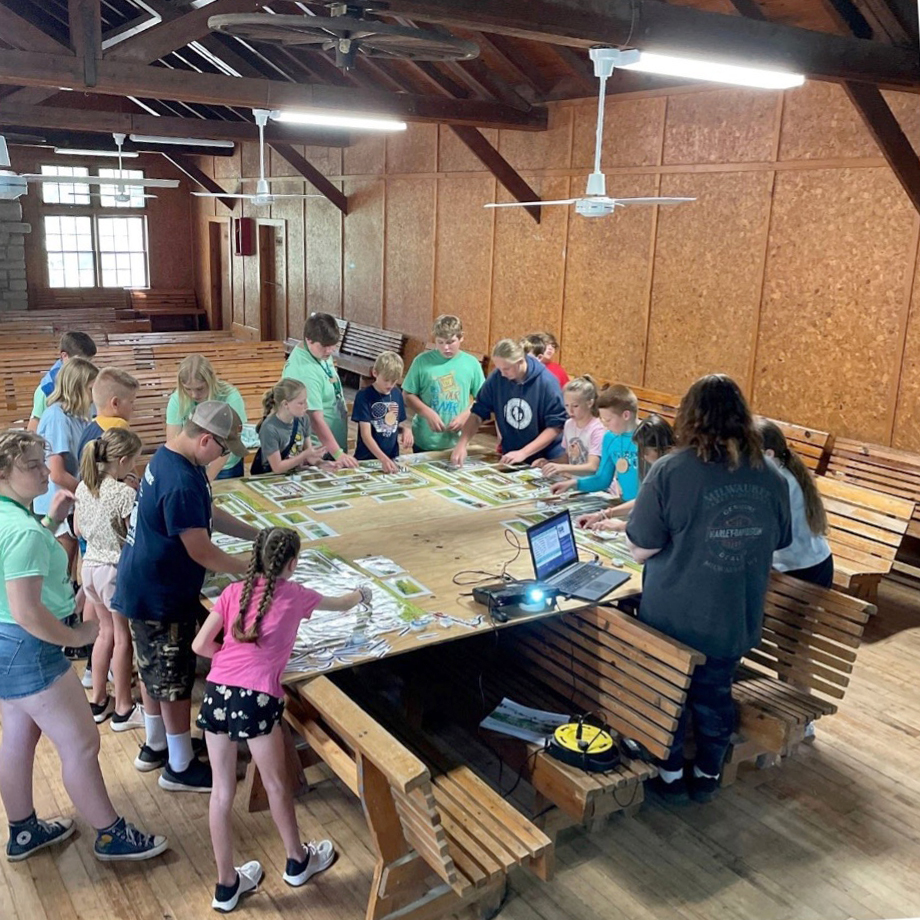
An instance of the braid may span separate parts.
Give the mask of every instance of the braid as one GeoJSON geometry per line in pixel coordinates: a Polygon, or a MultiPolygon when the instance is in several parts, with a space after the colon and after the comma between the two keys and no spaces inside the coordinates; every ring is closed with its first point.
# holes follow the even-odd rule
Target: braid
{"type": "Polygon", "coordinates": [[[279,575],[288,563],[300,553],[300,538],[293,529],[276,527],[262,530],[256,539],[252,559],[240,600],[240,613],[233,626],[233,636],[238,642],[254,643],[258,642],[261,623],[270,608],[279,575]],[[244,620],[253,596],[256,580],[260,574],[265,577],[265,585],[254,621],[248,628],[244,628],[244,620]]]}

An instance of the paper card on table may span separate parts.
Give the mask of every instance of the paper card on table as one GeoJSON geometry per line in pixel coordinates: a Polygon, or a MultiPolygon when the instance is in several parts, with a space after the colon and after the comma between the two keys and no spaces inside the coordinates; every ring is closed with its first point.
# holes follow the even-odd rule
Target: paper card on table
{"type": "Polygon", "coordinates": [[[313,513],[323,514],[331,513],[348,509],[352,507],[349,502],[341,501],[333,501],[309,506],[313,513]]]}
{"type": "Polygon", "coordinates": [[[520,519],[513,519],[500,522],[502,526],[519,534],[525,534],[530,525],[527,521],[520,519]]]}
{"type": "Polygon", "coordinates": [[[373,496],[374,500],[379,503],[387,503],[412,499],[415,498],[410,493],[402,491],[399,492],[385,493],[373,496]]]}
{"type": "Polygon", "coordinates": [[[360,558],[354,560],[354,563],[373,576],[381,578],[388,578],[405,572],[404,568],[393,560],[383,556],[371,556],[360,558]]]}
{"type": "Polygon", "coordinates": [[[391,588],[400,597],[408,599],[432,594],[432,592],[410,575],[404,574],[386,580],[385,584],[391,588]]]}

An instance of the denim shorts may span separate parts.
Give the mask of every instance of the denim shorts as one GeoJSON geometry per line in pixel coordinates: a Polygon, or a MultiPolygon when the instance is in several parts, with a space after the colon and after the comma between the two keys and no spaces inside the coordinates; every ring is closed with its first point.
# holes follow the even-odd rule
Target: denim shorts
{"type": "Polygon", "coordinates": [[[0,699],[11,700],[31,696],[48,688],[71,668],[70,662],[65,658],[62,648],[37,638],[18,625],[0,623],[0,699]]]}

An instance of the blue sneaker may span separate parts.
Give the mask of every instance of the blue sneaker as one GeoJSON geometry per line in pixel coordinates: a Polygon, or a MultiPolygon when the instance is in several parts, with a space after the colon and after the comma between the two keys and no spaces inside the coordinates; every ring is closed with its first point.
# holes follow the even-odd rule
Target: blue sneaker
{"type": "Polygon", "coordinates": [[[168,848],[167,837],[160,835],[149,835],[139,830],[120,816],[113,826],[98,831],[94,847],[95,857],[102,861],[139,861],[155,857],[168,848]]]}
{"type": "Polygon", "coordinates": [[[49,821],[38,819],[34,813],[25,821],[10,825],[10,837],[6,850],[8,860],[12,862],[24,860],[37,851],[67,839],[72,835],[75,829],[73,820],[68,818],[60,818],[49,821]]]}

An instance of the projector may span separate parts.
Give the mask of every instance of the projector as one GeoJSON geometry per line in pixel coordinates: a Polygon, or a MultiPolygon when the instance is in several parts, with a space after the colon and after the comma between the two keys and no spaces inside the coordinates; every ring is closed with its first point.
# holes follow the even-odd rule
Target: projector
{"type": "Polygon", "coordinates": [[[502,582],[474,587],[473,592],[474,601],[487,607],[498,621],[507,621],[508,615],[502,608],[516,608],[527,613],[536,613],[551,609],[559,592],[552,586],[535,581],[518,581],[514,582],[502,582]]]}

